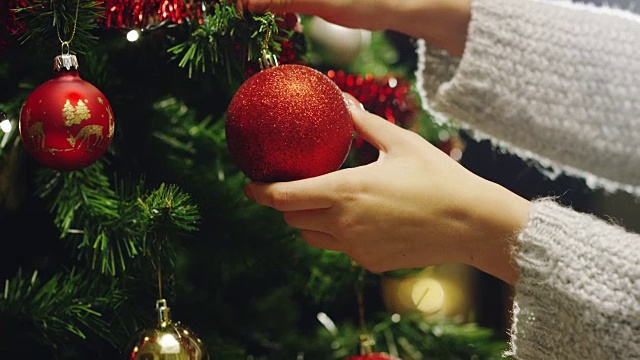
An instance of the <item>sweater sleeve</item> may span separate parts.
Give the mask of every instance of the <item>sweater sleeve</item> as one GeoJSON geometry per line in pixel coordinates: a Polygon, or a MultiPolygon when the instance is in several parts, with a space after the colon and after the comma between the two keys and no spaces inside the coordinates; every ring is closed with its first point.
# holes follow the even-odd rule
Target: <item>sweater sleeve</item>
{"type": "Polygon", "coordinates": [[[473,0],[466,50],[460,59],[451,58],[441,51],[431,48],[422,40],[418,40],[418,60],[417,83],[424,106],[442,119],[453,120],[480,140],[489,139],[497,147],[534,162],[550,177],[563,173],[584,178],[591,187],[640,193],[640,81],[640,17],[625,11],[568,2],[536,0],[473,0]]]}
{"type": "Polygon", "coordinates": [[[512,334],[512,355],[520,359],[636,359],[640,357],[640,263],[637,258],[640,253],[640,236],[627,232],[620,227],[588,214],[581,214],[560,205],[549,199],[541,199],[534,202],[530,218],[525,230],[519,235],[516,259],[520,272],[520,280],[516,285],[512,334]]]}

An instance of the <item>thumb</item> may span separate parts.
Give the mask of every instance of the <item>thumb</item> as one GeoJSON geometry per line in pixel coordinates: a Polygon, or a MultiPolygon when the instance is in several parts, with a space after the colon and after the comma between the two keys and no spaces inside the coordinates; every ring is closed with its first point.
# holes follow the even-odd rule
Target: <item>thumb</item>
{"type": "Polygon", "coordinates": [[[363,105],[348,93],[344,93],[346,99],[352,116],[355,131],[359,135],[366,141],[381,151],[386,152],[391,148],[393,144],[402,143],[402,137],[406,130],[388,121],[377,115],[370,113],[364,109],[363,105]]]}

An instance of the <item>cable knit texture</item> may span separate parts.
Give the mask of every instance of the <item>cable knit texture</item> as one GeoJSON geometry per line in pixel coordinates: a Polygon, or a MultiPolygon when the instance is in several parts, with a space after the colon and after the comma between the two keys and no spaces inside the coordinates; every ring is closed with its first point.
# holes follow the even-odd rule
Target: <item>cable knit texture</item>
{"type": "Polygon", "coordinates": [[[463,57],[458,61],[427,47],[423,41],[419,41],[419,84],[430,109],[454,118],[479,139],[491,139],[499,148],[532,160],[551,177],[564,173],[583,177],[591,187],[609,190],[624,190],[640,195],[640,120],[640,18],[624,11],[556,1],[478,0],[473,3],[468,39],[463,57]]]}
{"type": "Polygon", "coordinates": [[[520,359],[582,359],[640,359],[640,263],[638,257],[640,253],[640,237],[612,224],[608,224],[592,215],[578,213],[562,206],[549,199],[535,201],[528,224],[520,235],[516,260],[520,269],[520,280],[516,286],[514,317],[515,323],[512,330],[512,353],[520,359]]]}
{"type": "MultiPolygon", "coordinates": [[[[590,186],[608,191],[626,191],[640,196],[640,17],[625,11],[568,2],[531,0],[474,0],[468,38],[463,57],[457,60],[419,40],[417,82],[425,108],[436,113],[441,121],[455,121],[480,139],[490,139],[497,148],[531,160],[551,177],[562,173],[583,177],[590,186]]],[[[640,236],[608,221],[561,206],[550,198],[534,200],[528,223],[520,234],[513,254],[521,273],[515,291],[510,355],[518,359],[570,360],[575,359],[640,359],[640,236]]]]}

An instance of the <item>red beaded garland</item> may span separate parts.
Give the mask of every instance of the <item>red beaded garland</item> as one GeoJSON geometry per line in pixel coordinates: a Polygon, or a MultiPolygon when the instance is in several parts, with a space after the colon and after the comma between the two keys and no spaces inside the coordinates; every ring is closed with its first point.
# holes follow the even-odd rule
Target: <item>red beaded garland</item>
{"type": "Polygon", "coordinates": [[[345,161],[351,146],[353,135],[353,126],[351,115],[342,92],[326,75],[310,67],[296,64],[286,64],[267,68],[254,75],[242,84],[230,102],[225,123],[227,147],[235,163],[251,180],[264,181],[288,181],[317,176],[337,170],[345,161]]]}
{"type": "MultiPolygon", "coordinates": [[[[328,70],[327,75],[341,90],[354,96],[368,111],[404,128],[410,128],[414,123],[420,110],[419,100],[411,91],[411,82],[401,77],[386,76],[382,77],[375,77],[371,74],[362,75],[354,74],[349,74],[341,70],[328,70]]],[[[354,159],[359,166],[373,162],[378,158],[379,152],[374,146],[364,141],[359,135],[354,138],[354,159]]]]}
{"type": "Polygon", "coordinates": [[[169,21],[179,24],[188,19],[197,19],[201,21],[204,6],[209,6],[204,2],[198,2],[179,0],[104,0],[105,15],[104,22],[108,28],[129,28],[134,27],[143,28],[149,25],[157,24],[165,21],[169,21]]]}
{"type": "Polygon", "coordinates": [[[38,87],[28,96],[21,110],[19,125],[20,136],[25,150],[37,161],[43,165],[59,171],[78,170],[94,163],[106,152],[112,140],[115,126],[112,108],[104,94],[93,85],[81,78],[76,68],[63,69],[54,72],[54,77],[38,87]]]}

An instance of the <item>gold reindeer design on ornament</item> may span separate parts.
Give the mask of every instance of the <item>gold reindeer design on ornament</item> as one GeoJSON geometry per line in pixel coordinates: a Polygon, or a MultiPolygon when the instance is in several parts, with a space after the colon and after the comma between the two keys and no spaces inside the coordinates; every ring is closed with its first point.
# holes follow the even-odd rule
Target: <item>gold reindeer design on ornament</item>
{"type": "Polygon", "coordinates": [[[106,107],[106,110],[109,116],[109,128],[108,137],[111,138],[113,137],[115,128],[115,124],[113,115],[112,111],[110,107],[106,107]]]}
{"type": "Polygon", "coordinates": [[[114,134],[115,126],[114,118],[112,110],[110,106],[106,104],[102,97],[98,96],[97,100],[99,104],[104,106],[106,111],[108,115],[108,122],[109,126],[108,130],[108,138],[112,138],[114,134]]]}
{"type": "Polygon", "coordinates": [[[74,148],[78,147],[84,143],[88,143],[88,148],[100,146],[104,140],[103,131],[103,126],[99,125],[87,125],[80,129],[76,136],[71,136],[67,139],[70,145],[74,148]],[[89,139],[93,136],[93,141],[89,144],[89,139]]]}
{"type": "Polygon", "coordinates": [[[32,142],[36,150],[44,149],[45,145],[45,134],[43,128],[43,122],[35,122],[28,127],[27,131],[28,135],[32,142]]]}

